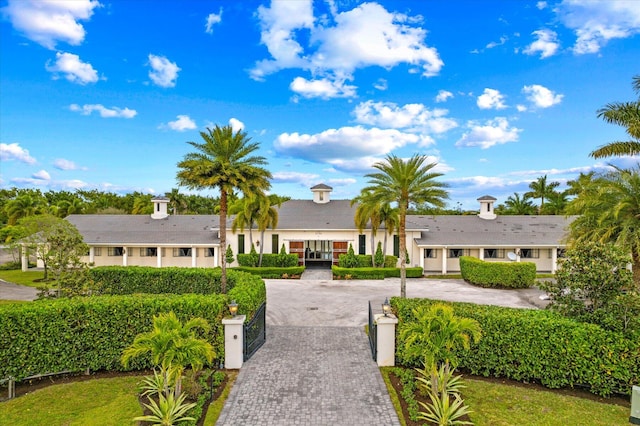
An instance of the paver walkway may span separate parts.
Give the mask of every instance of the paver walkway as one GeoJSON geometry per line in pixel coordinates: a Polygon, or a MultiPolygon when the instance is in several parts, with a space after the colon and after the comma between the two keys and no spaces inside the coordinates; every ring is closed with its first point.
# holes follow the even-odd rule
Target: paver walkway
{"type": "Polygon", "coordinates": [[[350,327],[321,327],[275,326],[268,325],[267,330],[267,340],[263,347],[242,367],[216,425],[268,425],[367,426],[376,424],[395,425],[400,424],[377,366],[372,358],[367,337],[362,328],[350,327]]]}

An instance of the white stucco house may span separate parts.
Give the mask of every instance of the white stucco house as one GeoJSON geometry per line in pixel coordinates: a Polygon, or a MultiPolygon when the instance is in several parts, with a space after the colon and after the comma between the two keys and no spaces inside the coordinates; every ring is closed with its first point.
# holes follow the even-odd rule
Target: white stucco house
{"type": "MultiPolygon", "coordinates": [[[[451,216],[411,215],[407,217],[406,231],[409,265],[422,267],[426,273],[446,274],[459,271],[459,256],[467,255],[490,261],[528,261],[535,263],[539,272],[552,272],[556,270],[558,257],[563,255],[566,229],[572,219],[561,216],[499,216],[494,213],[495,197],[485,196],[478,199],[481,213],[474,216],[451,216]]],[[[158,197],[153,199],[154,213],[149,216],[135,215],[70,215],[66,219],[76,226],[90,248],[86,261],[96,266],[117,265],[204,267],[220,267],[222,249],[219,236],[219,215],[168,215],[168,198],[158,197]]],[[[339,255],[346,253],[350,243],[357,254],[371,254],[371,228],[359,232],[354,222],[356,205],[351,206],[351,200],[331,200],[332,188],[322,183],[311,188],[312,199],[286,201],[280,208],[277,228],[266,230],[263,242],[257,229],[252,230],[257,252],[261,243],[264,253],[278,253],[283,243],[287,252],[299,254],[299,265],[326,267],[337,263],[339,255]]],[[[228,217],[227,240],[235,255],[250,252],[248,230],[231,232],[232,217],[228,217]]],[[[400,243],[396,232],[388,236],[386,253],[398,255],[400,243]]],[[[375,244],[384,240],[385,229],[379,229],[375,237],[375,244]]]]}

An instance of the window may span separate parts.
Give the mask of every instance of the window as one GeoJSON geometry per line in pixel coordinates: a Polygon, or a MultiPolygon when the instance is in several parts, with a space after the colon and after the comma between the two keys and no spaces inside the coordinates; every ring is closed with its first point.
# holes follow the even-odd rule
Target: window
{"type": "Polygon", "coordinates": [[[366,252],[366,235],[361,234],[359,235],[358,244],[358,254],[360,255],[364,255],[366,252]]]}
{"type": "Polygon", "coordinates": [[[520,249],[520,257],[528,259],[533,258],[539,258],[539,249],[532,249],[527,248],[523,249],[520,249]]]}
{"type": "Polygon", "coordinates": [[[215,251],[213,247],[208,247],[206,248],[205,249],[205,257],[214,257],[215,255],[215,251]]]}
{"type": "Polygon", "coordinates": [[[101,247],[94,247],[94,256],[100,256],[103,254],[101,254],[102,252],[101,247]]]}
{"type": "Polygon", "coordinates": [[[324,194],[323,192],[319,192],[319,201],[323,201],[324,199],[324,194]]]}
{"type": "Polygon", "coordinates": [[[279,235],[277,234],[272,234],[271,238],[272,240],[272,254],[278,254],[279,252],[279,235]]]}
{"type": "Polygon", "coordinates": [[[437,258],[437,251],[436,249],[426,248],[428,249],[424,249],[424,258],[437,258]]]}
{"type": "Polygon", "coordinates": [[[399,257],[400,253],[399,235],[394,235],[393,246],[393,250],[394,256],[399,257]]]}
{"type": "Polygon", "coordinates": [[[140,248],[140,256],[143,257],[157,257],[157,248],[155,247],[142,247],[144,248],[140,248]]]}
{"type": "Polygon", "coordinates": [[[174,248],[173,251],[173,257],[190,257],[192,254],[192,249],[188,247],[182,247],[178,248],[174,248]]]}
{"type": "Polygon", "coordinates": [[[484,258],[487,259],[493,259],[504,258],[504,250],[502,249],[484,249],[484,258]]]}
{"type": "Polygon", "coordinates": [[[465,251],[464,249],[454,248],[453,249],[449,249],[448,253],[448,257],[451,258],[457,258],[461,257],[465,255],[465,251]]]}
{"type": "Polygon", "coordinates": [[[122,247],[108,247],[108,256],[123,256],[124,252],[124,248],[122,247]]]}
{"type": "Polygon", "coordinates": [[[244,234],[238,234],[238,254],[244,254],[245,252],[245,238],[244,234]]]}
{"type": "Polygon", "coordinates": [[[566,249],[564,248],[558,248],[557,251],[557,258],[565,258],[566,256],[566,249]]]}

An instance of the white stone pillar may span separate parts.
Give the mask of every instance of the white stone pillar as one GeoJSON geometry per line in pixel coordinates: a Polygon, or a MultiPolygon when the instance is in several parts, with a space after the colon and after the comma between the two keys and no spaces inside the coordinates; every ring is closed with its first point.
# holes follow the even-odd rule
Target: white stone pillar
{"type": "Polygon", "coordinates": [[[237,315],[236,317],[228,318],[224,318],[222,322],[224,326],[225,340],[225,369],[239,369],[242,367],[244,359],[244,323],[246,319],[246,315],[237,315]]]}
{"type": "Polygon", "coordinates": [[[484,249],[485,248],[481,247],[479,249],[479,258],[480,260],[484,260],[484,249]]]}
{"type": "Polygon", "coordinates": [[[157,249],[157,266],[158,268],[162,267],[162,247],[158,246],[157,249]]]}
{"type": "Polygon", "coordinates": [[[123,261],[123,266],[128,266],[128,249],[127,247],[123,247],[123,256],[122,263],[123,261]]]}
{"type": "Polygon", "coordinates": [[[447,249],[448,248],[444,247],[442,249],[442,273],[444,276],[447,272],[447,249]]]}
{"type": "Polygon", "coordinates": [[[196,267],[197,265],[197,250],[199,250],[195,247],[192,247],[191,250],[191,265],[192,267],[196,267]]]}
{"type": "Polygon", "coordinates": [[[26,245],[22,243],[21,250],[21,268],[22,272],[26,272],[28,269],[28,250],[26,245]]]}
{"type": "Polygon", "coordinates": [[[553,248],[552,249],[552,263],[551,272],[554,273],[557,271],[557,257],[558,249],[559,248],[555,247],[553,248]]]}
{"type": "Polygon", "coordinates": [[[390,314],[386,317],[382,314],[376,314],[374,318],[377,324],[377,357],[376,361],[378,366],[395,366],[395,326],[398,322],[398,320],[394,315],[390,314]]]}
{"type": "Polygon", "coordinates": [[[92,246],[91,245],[89,252],[89,263],[93,264],[95,261],[95,248],[92,246]]]}
{"type": "Polygon", "coordinates": [[[516,248],[515,250],[516,258],[516,262],[520,262],[521,260],[520,252],[520,248],[516,248]]]}
{"type": "Polygon", "coordinates": [[[214,254],[213,258],[214,260],[214,264],[213,266],[214,268],[219,266],[220,258],[221,255],[220,250],[220,246],[212,248],[214,249],[214,254]]]}

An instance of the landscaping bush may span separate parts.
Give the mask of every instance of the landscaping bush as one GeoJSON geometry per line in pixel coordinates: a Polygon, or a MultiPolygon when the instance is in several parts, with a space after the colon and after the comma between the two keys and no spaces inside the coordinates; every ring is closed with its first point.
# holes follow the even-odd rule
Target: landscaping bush
{"type": "MultiPolygon", "coordinates": [[[[298,258],[297,254],[289,254],[283,253],[278,254],[264,253],[262,260],[262,268],[273,267],[294,267],[298,266],[298,258]]],[[[238,254],[238,262],[241,267],[251,267],[250,263],[252,262],[251,255],[249,254],[238,254]]],[[[240,267],[235,269],[241,269],[240,267]]],[[[257,264],[254,266],[257,267],[257,264]]]]}
{"type": "MultiPolygon", "coordinates": [[[[481,324],[483,339],[468,350],[461,350],[458,356],[460,360],[459,368],[477,375],[503,377],[526,382],[538,382],[550,388],[586,386],[593,394],[607,396],[615,393],[629,395],[633,384],[640,383],[640,341],[626,338],[621,333],[605,330],[596,325],[578,322],[549,311],[519,309],[464,303],[451,303],[456,315],[475,319],[481,324]]],[[[439,302],[426,299],[412,299],[392,298],[391,302],[401,324],[413,321],[412,309],[420,305],[428,305],[439,302]]],[[[396,355],[401,365],[419,367],[421,359],[409,357],[403,350],[404,342],[398,342],[396,355]]]]}
{"type": "Polygon", "coordinates": [[[530,287],[535,283],[536,275],[536,267],[535,263],[529,262],[488,262],[469,256],[462,256],[460,259],[460,268],[463,279],[471,284],[491,288],[526,288],[530,287]]]}
{"type": "MultiPolygon", "coordinates": [[[[334,265],[332,268],[333,275],[338,278],[343,278],[349,275],[351,279],[373,279],[396,278],[400,278],[400,269],[395,267],[387,268],[360,267],[356,268],[346,268],[334,265]]],[[[411,267],[406,269],[406,278],[421,278],[423,275],[423,269],[420,267],[411,267]]]]}
{"type": "Polygon", "coordinates": [[[236,271],[240,271],[256,275],[264,279],[275,279],[296,277],[299,278],[304,271],[305,267],[303,266],[285,267],[241,267],[232,268],[236,271]]]}

